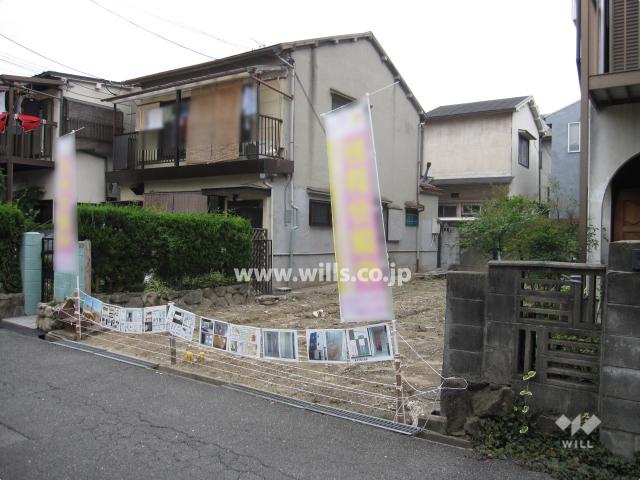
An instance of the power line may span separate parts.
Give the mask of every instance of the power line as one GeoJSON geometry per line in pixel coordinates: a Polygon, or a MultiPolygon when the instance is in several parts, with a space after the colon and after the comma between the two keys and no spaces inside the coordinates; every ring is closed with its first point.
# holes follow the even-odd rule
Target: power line
{"type": "Polygon", "coordinates": [[[115,16],[116,16],[129,23],[155,36],[175,45],[192,52],[208,58],[212,60],[216,60],[217,59],[206,54],[191,48],[172,40],[145,27],[141,25],[136,23],[129,19],[113,11],[94,0],[88,0],[94,4],[115,16]]]}
{"type": "Polygon", "coordinates": [[[176,25],[184,29],[206,36],[215,40],[219,42],[233,47],[245,49],[250,49],[250,47],[229,41],[217,36],[211,34],[205,31],[198,28],[179,21],[174,19],[170,19],[159,15],[153,12],[150,12],[146,10],[139,10],[146,14],[154,17],[163,21],[171,24],[176,25]]]}
{"type": "Polygon", "coordinates": [[[11,42],[32,53],[56,64],[83,74],[93,77],[97,77],[97,76],[87,72],[74,68],[70,66],[57,61],[49,57],[39,53],[32,49],[18,42],[0,32],[0,36],[11,42]]]}

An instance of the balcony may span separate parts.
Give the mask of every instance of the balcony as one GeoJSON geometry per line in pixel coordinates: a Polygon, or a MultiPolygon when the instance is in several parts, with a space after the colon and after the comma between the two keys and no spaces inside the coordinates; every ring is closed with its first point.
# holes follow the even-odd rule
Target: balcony
{"type": "Polygon", "coordinates": [[[0,163],[5,164],[11,161],[17,170],[32,167],[49,168],[53,168],[52,147],[52,140],[55,130],[56,124],[43,122],[33,129],[28,131],[18,126],[14,127],[14,133],[10,135],[8,126],[0,135],[0,163]]]}
{"type": "Polygon", "coordinates": [[[579,45],[578,53],[579,63],[584,60],[587,66],[589,95],[596,108],[639,102],[640,98],[640,5],[637,0],[606,0],[600,3],[583,0],[580,4],[580,9],[585,11],[580,17],[578,36],[585,35],[585,41],[579,45]]]}
{"type": "Polygon", "coordinates": [[[293,164],[285,159],[285,150],[282,143],[282,120],[268,115],[256,115],[254,140],[248,141],[241,140],[237,143],[220,145],[190,142],[189,136],[182,131],[180,135],[175,135],[175,129],[169,132],[157,131],[139,131],[117,135],[114,137],[113,172],[108,172],[107,181],[114,182],[141,181],[145,179],[171,179],[249,173],[291,173],[293,164]]]}

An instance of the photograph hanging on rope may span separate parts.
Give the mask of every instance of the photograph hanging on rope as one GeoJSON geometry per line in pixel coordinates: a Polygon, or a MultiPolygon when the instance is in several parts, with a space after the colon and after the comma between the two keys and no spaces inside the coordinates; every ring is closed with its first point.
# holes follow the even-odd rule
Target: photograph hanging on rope
{"type": "Polygon", "coordinates": [[[226,351],[228,350],[228,345],[229,325],[228,323],[217,320],[201,317],[200,326],[200,336],[199,341],[202,345],[226,351]]]}
{"type": "Polygon", "coordinates": [[[143,308],[127,308],[125,312],[125,318],[123,331],[126,333],[143,333],[143,308]]]}
{"type": "Polygon", "coordinates": [[[123,331],[124,316],[125,308],[114,305],[103,303],[102,306],[100,323],[102,326],[112,330],[123,331]]]}
{"type": "Polygon", "coordinates": [[[221,350],[228,351],[229,328],[229,324],[218,320],[215,320],[213,324],[213,347],[221,350]]]}
{"type": "Polygon", "coordinates": [[[229,327],[228,351],[243,356],[259,358],[260,356],[260,328],[230,324],[229,327]]]}
{"type": "Polygon", "coordinates": [[[370,326],[347,329],[347,335],[349,358],[349,362],[366,362],[387,361],[393,359],[393,352],[390,331],[388,324],[379,324],[370,326]]]}
{"type": "Polygon", "coordinates": [[[171,304],[167,314],[167,329],[171,335],[173,335],[188,341],[192,341],[196,320],[196,315],[191,312],[185,310],[174,306],[176,305],[171,304]]]}
{"type": "Polygon", "coordinates": [[[159,306],[145,307],[144,310],[144,332],[165,332],[167,329],[166,325],[167,313],[166,305],[159,306]]]}
{"type": "Polygon", "coordinates": [[[101,323],[102,308],[103,304],[100,300],[96,298],[89,295],[85,294],[82,301],[81,306],[81,310],[85,319],[97,323],[101,323]]]}
{"type": "Polygon", "coordinates": [[[348,354],[345,329],[316,329],[306,331],[306,337],[308,353],[308,359],[311,362],[328,363],[344,363],[348,362],[348,354]]]}
{"type": "Polygon", "coordinates": [[[299,361],[298,348],[298,339],[296,330],[284,329],[262,329],[263,358],[270,359],[288,361],[299,361]]]}

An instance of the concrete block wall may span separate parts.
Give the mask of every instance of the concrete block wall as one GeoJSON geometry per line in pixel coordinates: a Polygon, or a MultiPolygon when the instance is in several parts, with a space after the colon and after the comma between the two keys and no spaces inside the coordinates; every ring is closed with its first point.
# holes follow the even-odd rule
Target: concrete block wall
{"type": "Polygon", "coordinates": [[[486,274],[475,272],[459,272],[449,271],[447,275],[447,299],[443,371],[443,376],[463,376],[470,380],[479,380],[483,374],[481,370],[483,353],[485,317],[485,296],[486,274]]]}
{"type": "Polygon", "coordinates": [[[600,397],[602,418],[600,437],[604,444],[614,452],[629,457],[640,450],[640,266],[633,266],[634,255],[640,257],[640,241],[623,241],[610,243],[609,260],[609,269],[607,273],[606,319],[603,326],[603,342],[600,397]]]}
{"type": "Polygon", "coordinates": [[[515,371],[514,367],[516,355],[516,342],[518,338],[518,332],[515,324],[517,317],[516,305],[519,282],[520,269],[512,267],[499,267],[490,265],[487,277],[487,282],[485,338],[484,353],[482,363],[484,378],[490,382],[500,384],[508,384],[512,383],[515,371]]]}
{"type": "Polygon", "coordinates": [[[20,252],[20,263],[22,283],[22,291],[24,295],[24,313],[27,315],[35,315],[38,304],[41,300],[42,276],[42,242],[43,234],[36,232],[28,232],[23,235],[22,246],[20,252]]]}

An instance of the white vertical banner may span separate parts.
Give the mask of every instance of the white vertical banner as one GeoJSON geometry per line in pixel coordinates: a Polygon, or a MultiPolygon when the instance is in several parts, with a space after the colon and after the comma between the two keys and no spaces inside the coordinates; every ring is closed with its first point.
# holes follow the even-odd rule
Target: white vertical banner
{"type": "Polygon", "coordinates": [[[55,180],[54,215],[54,272],[78,274],[78,250],[77,223],[77,172],[75,138],[75,132],[57,138],[54,154],[55,180]]]}
{"type": "Polygon", "coordinates": [[[342,322],[360,322],[392,320],[394,316],[392,296],[389,284],[390,275],[374,144],[369,100],[368,96],[327,114],[325,120],[330,179],[331,203],[335,255],[338,269],[338,286],[342,322]]]}

